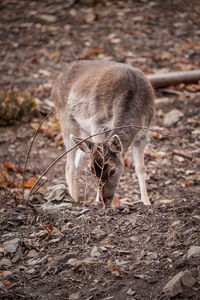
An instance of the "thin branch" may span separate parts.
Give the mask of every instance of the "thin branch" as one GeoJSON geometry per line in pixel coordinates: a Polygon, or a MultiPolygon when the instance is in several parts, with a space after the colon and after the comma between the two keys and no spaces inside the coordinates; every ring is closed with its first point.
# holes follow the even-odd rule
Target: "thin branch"
{"type": "Polygon", "coordinates": [[[24,168],[23,172],[22,185],[22,189],[23,203],[25,203],[24,191],[25,189],[24,185],[25,181],[25,177],[27,168],[28,158],[29,160],[31,150],[36,137],[40,129],[43,124],[49,117],[53,112],[52,111],[48,113],[48,114],[42,121],[35,132],[32,140],[30,145],[26,156],[24,168]]]}
{"type": "Polygon", "coordinates": [[[29,194],[28,199],[28,201],[34,192],[35,187],[38,183],[57,162],[61,159],[67,154],[79,146],[80,144],[93,137],[107,133],[108,133],[115,130],[120,130],[126,128],[135,128],[162,134],[162,135],[167,136],[173,138],[179,142],[185,145],[191,151],[192,155],[192,159],[194,162],[195,155],[194,157],[194,153],[192,149],[187,143],[180,139],[174,136],[173,134],[169,133],[164,133],[160,130],[148,128],[149,127],[144,127],[137,125],[124,125],[126,126],[114,127],[116,128],[106,130],[102,132],[91,135],[83,139],[70,149],[66,151],[54,160],[51,165],[47,168],[37,180],[31,189],[29,194]]]}

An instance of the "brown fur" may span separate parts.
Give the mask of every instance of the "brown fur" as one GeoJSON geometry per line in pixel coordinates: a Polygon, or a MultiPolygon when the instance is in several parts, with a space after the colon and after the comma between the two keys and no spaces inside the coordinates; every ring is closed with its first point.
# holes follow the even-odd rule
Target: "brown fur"
{"type": "MultiPolygon", "coordinates": [[[[116,127],[133,125],[148,127],[153,116],[154,104],[154,94],[151,85],[144,75],[140,70],[121,63],[106,61],[86,61],[72,62],[67,69],[58,79],[52,91],[52,98],[59,116],[65,142],[67,149],[73,145],[70,138],[70,134],[83,138],[92,134],[116,127]]],[[[81,150],[85,151],[84,146],[91,152],[91,166],[95,166],[95,161],[100,158],[96,143],[102,143],[102,149],[107,148],[107,155],[109,152],[109,168],[105,169],[102,166],[102,177],[103,187],[101,191],[103,199],[112,199],[121,174],[123,169],[122,163],[124,153],[131,144],[137,146],[144,148],[146,141],[146,133],[136,128],[128,127],[122,130],[114,130],[109,133],[93,138],[93,142],[80,146],[81,150]],[[112,150],[114,139],[122,151],[112,150]],[[116,173],[110,177],[107,169],[115,169],[116,173]],[[113,164],[112,152],[116,156],[113,164]]],[[[66,169],[66,176],[71,195],[77,200],[76,183],[68,178],[76,175],[77,170],[73,171],[75,156],[75,151],[68,156],[68,161],[66,169]]],[[[72,138],[75,142],[77,138],[72,138]]],[[[142,165],[142,173],[144,167],[142,165]]],[[[140,165],[142,164],[142,157],[140,165]]]]}

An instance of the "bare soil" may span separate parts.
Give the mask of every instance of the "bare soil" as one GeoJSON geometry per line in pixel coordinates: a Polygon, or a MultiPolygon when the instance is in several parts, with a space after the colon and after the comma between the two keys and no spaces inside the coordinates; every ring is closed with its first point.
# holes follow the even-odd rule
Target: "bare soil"
{"type": "MultiPolygon", "coordinates": [[[[183,287],[183,291],[172,299],[200,299],[200,270],[199,257],[188,257],[188,251],[191,246],[200,246],[200,170],[199,166],[200,148],[199,128],[200,102],[200,83],[167,87],[169,91],[161,90],[156,91],[156,110],[152,128],[167,132],[175,137],[170,137],[160,133],[151,133],[152,138],[147,150],[145,160],[148,176],[148,191],[152,205],[151,209],[139,202],[139,190],[130,151],[125,156],[125,170],[116,194],[115,206],[106,210],[100,205],[94,205],[94,191],[84,196],[85,187],[90,190],[91,181],[87,169],[80,179],[83,198],[76,207],[67,194],[61,201],[53,201],[54,205],[52,210],[44,210],[45,198],[51,187],[64,182],[65,157],[59,161],[45,176],[46,182],[30,201],[31,206],[22,204],[22,173],[27,150],[36,128],[50,106],[49,97],[53,82],[59,73],[70,61],[78,59],[111,59],[123,62],[141,68],[146,74],[173,71],[199,69],[200,45],[200,10],[199,1],[62,1],[37,1],[7,0],[0,3],[1,16],[0,23],[0,83],[1,95],[7,94],[9,104],[9,93],[18,92],[17,103],[23,107],[24,96],[25,92],[38,104],[33,113],[19,116],[8,123],[14,126],[0,126],[0,299],[7,299],[128,299],[168,299],[163,292],[163,288],[173,276],[182,271],[189,270],[195,280],[194,287],[183,287]],[[164,119],[167,113],[175,108],[184,113],[180,120],[168,129],[164,128],[164,119]],[[5,242],[19,237],[17,248],[10,252],[5,249],[5,242]],[[54,19],[44,21],[42,15],[52,15],[54,19]],[[189,145],[190,149],[183,144],[181,140],[189,145]],[[7,263],[1,263],[6,257],[7,263]]],[[[65,151],[56,117],[52,115],[44,125],[37,136],[28,164],[25,181],[27,185],[26,193],[38,177],[58,155],[65,151]]]]}

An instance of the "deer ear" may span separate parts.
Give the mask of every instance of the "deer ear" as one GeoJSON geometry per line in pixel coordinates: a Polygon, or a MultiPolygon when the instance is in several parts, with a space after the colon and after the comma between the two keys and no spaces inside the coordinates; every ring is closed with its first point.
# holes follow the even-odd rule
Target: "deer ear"
{"type": "Polygon", "coordinates": [[[111,151],[115,153],[122,152],[123,149],[121,141],[118,135],[113,135],[108,141],[108,145],[111,151]]]}
{"type": "Polygon", "coordinates": [[[92,141],[86,140],[82,142],[80,142],[84,139],[78,138],[76,137],[71,134],[70,136],[71,140],[75,143],[75,146],[76,144],[78,148],[84,152],[91,152],[94,146],[94,143],[92,141]]]}

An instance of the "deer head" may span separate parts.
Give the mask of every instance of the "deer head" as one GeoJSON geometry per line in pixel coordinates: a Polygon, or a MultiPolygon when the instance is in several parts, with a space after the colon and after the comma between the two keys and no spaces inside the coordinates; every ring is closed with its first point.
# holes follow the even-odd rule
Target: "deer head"
{"type": "Polygon", "coordinates": [[[106,206],[110,205],[114,197],[115,192],[119,182],[120,177],[123,171],[123,157],[122,155],[123,151],[122,144],[118,135],[114,135],[110,137],[102,143],[94,143],[93,141],[87,140],[80,143],[82,139],[75,137],[71,135],[71,139],[78,145],[79,149],[86,153],[90,153],[90,167],[93,174],[97,179],[99,186],[99,190],[98,192],[100,200],[104,202],[106,206]]]}

